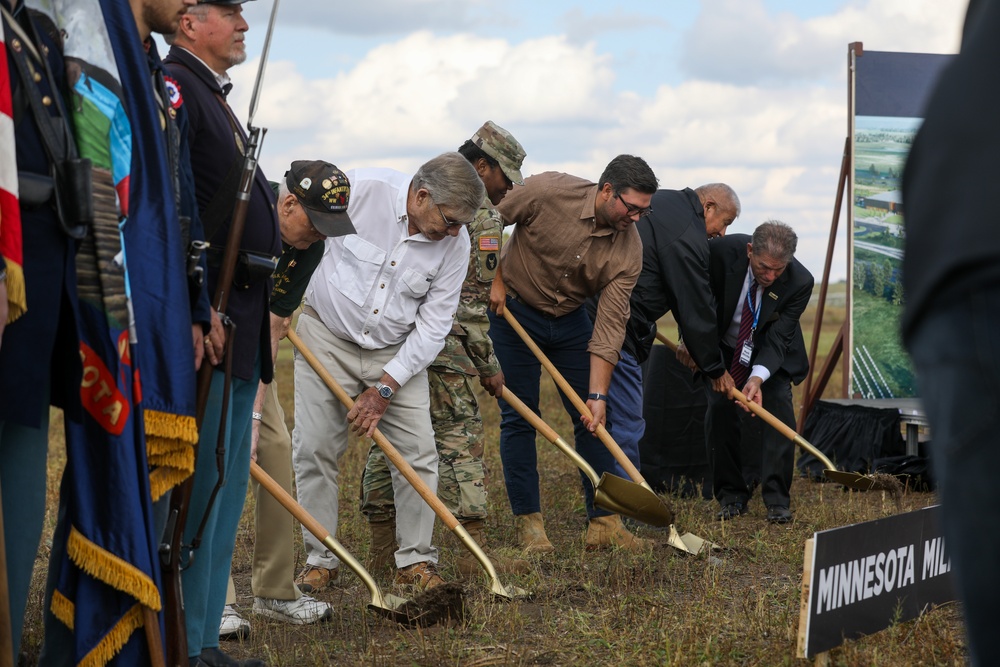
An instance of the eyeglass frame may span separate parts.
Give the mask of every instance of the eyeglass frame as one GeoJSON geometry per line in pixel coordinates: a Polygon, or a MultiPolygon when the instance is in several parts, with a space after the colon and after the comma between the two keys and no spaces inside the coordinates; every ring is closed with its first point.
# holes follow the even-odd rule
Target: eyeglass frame
{"type": "Polygon", "coordinates": [[[640,219],[649,215],[653,212],[652,206],[644,208],[637,207],[623,199],[621,195],[617,190],[613,193],[617,199],[624,205],[629,216],[637,215],[640,219]]]}
{"type": "Polygon", "coordinates": [[[453,221],[448,219],[444,214],[439,204],[435,203],[434,204],[443,220],[446,227],[469,226],[474,220],[464,221],[453,221]]]}

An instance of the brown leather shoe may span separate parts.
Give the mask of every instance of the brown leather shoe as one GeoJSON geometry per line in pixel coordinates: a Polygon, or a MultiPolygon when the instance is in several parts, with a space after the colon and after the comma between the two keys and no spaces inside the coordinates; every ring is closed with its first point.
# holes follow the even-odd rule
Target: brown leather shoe
{"type": "Polygon", "coordinates": [[[407,585],[412,586],[421,591],[429,590],[446,583],[438,574],[436,564],[428,561],[416,563],[406,567],[398,569],[395,580],[397,585],[407,585]]]}
{"type": "Polygon", "coordinates": [[[330,569],[306,564],[308,565],[299,573],[294,582],[303,593],[314,593],[323,590],[337,580],[339,573],[337,568],[330,569]]]}
{"type": "Polygon", "coordinates": [[[638,552],[650,550],[655,546],[653,541],[636,537],[625,528],[619,515],[607,515],[590,519],[585,541],[586,550],[590,551],[608,548],[619,548],[638,552]]]}
{"type": "MultiPolygon", "coordinates": [[[[531,566],[526,560],[514,558],[506,558],[489,551],[483,521],[476,520],[474,521],[463,521],[462,525],[487,555],[498,574],[527,574],[531,572],[531,566]]],[[[482,569],[480,562],[466,549],[464,545],[460,545],[461,552],[456,561],[457,569],[464,578],[473,576],[482,569]]]]}
{"type": "Polygon", "coordinates": [[[545,532],[543,519],[541,513],[533,513],[524,515],[514,515],[518,542],[526,554],[549,553],[553,552],[555,548],[548,539],[545,532]]]}

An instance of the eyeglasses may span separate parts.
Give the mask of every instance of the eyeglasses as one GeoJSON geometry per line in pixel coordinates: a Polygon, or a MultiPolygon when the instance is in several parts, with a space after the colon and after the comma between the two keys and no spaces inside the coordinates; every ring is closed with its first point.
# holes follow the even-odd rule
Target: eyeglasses
{"type": "Polygon", "coordinates": [[[439,204],[435,204],[436,207],[444,222],[445,226],[449,227],[460,226],[465,226],[471,224],[472,220],[466,221],[454,221],[447,218],[444,214],[439,204]]]}
{"type": "Polygon", "coordinates": [[[642,208],[634,205],[624,200],[618,192],[615,192],[615,196],[625,207],[630,217],[631,216],[637,216],[640,218],[650,215],[653,211],[652,207],[642,208]]]}

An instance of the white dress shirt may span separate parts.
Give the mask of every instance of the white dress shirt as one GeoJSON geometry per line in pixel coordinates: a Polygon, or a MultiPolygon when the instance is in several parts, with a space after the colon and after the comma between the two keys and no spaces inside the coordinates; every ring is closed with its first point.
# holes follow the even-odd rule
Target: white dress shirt
{"type": "MultiPolygon", "coordinates": [[[[723,342],[734,349],[734,355],[738,357],[741,351],[735,349],[737,342],[742,318],[743,308],[752,279],[752,270],[748,265],[747,274],[744,280],[739,299],[732,319],[723,337],[723,342]]],[[[762,383],[769,379],[771,373],[764,365],[755,364],[751,369],[749,376],[761,377],[762,383]]],[[[758,284],[754,304],[759,311],[763,294],[763,288],[758,284]]],[[[753,343],[755,347],[764,341],[759,340],[754,332],[753,343]]]]}
{"type": "Polygon", "coordinates": [[[347,171],[351,191],[348,212],[358,234],[326,239],[324,255],[306,290],[306,301],[332,333],[365,349],[379,349],[402,343],[398,354],[382,369],[401,385],[430,364],[442,348],[458,305],[461,287],[467,272],[470,243],[467,230],[463,227],[457,236],[432,241],[420,233],[409,235],[406,208],[407,195],[412,176],[383,167],[347,171]]]}

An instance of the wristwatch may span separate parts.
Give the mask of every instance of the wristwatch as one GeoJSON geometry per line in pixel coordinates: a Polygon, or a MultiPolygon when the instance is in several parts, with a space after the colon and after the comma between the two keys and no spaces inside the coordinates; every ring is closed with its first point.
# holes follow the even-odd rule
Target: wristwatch
{"type": "Polygon", "coordinates": [[[387,400],[391,400],[394,395],[394,391],[391,387],[387,385],[382,383],[381,381],[377,381],[374,386],[374,387],[381,397],[387,400]]]}

